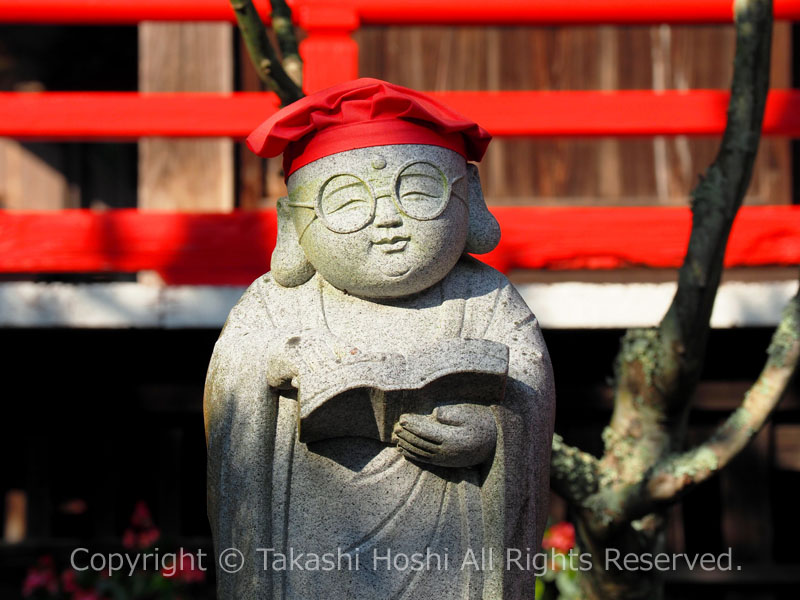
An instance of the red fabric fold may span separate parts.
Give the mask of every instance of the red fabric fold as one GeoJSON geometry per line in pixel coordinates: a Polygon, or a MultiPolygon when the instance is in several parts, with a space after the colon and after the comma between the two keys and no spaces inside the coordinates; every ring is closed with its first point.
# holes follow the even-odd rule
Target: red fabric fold
{"type": "Polygon", "coordinates": [[[480,161],[492,136],[487,131],[455,111],[419,92],[376,79],[362,78],[333,86],[306,97],[280,110],[255,129],[246,140],[249,148],[258,155],[267,158],[284,154],[284,171],[286,177],[302,166],[325,156],[352,149],[391,144],[430,144],[452,149],[471,161],[480,161]]]}

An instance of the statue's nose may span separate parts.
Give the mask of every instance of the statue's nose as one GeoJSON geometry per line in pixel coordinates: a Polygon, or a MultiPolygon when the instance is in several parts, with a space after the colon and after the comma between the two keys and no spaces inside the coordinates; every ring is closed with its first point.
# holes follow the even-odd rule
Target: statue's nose
{"type": "Polygon", "coordinates": [[[402,216],[398,210],[390,195],[382,195],[376,198],[376,209],[374,223],[375,227],[396,227],[403,224],[402,216]]]}

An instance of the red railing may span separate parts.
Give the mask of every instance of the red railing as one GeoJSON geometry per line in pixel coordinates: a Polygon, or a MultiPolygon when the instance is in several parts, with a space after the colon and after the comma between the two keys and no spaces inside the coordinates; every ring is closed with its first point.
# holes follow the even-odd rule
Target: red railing
{"type": "MultiPolygon", "coordinates": [[[[245,283],[267,268],[274,235],[274,214],[193,215],[127,212],[0,213],[0,272],[113,271],[159,270],[174,283],[245,283]]],[[[294,0],[295,18],[308,34],[300,49],[306,63],[305,86],[309,92],[358,75],[358,49],[350,34],[361,25],[425,24],[512,25],[576,24],[731,23],[733,0],[334,0],[294,0]]],[[[272,94],[243,93],[226,95],[199,94],[73,93],[0,93],[0,134],[23,139],[136,139],[146,136],[226,136],[241,138],[278,107],[272,94]]],[[[665,91],[644,90],[604,92],[438,92],[440,98],[500,136],[717,135],[724,128],[727,92],[712,90],[665,91]]],[[[614,268],[627,265],[678,266],[689,232],[689,210],[662,208],[524,208],[496,208],[504,235],[502,244],[487,260],[499,268],[614,268]]],[[[234,20],[228,0],[3,0],[0,4],[0,23],[134,24],[146,20],[234,20]]],[[[728,266],[800,263],[800,206],[745,208],[735,228],[727,260],[728,266]]],[[[770,93],[764,125],[765,134],[800,136],[800,91],[776,89],[770,93]]],[[[775,18],[800,21],[800,0],[774,0],[775,18]]],[[[267,0],[255,0],[262,14],[269,13],[267,0]]]]}
{"type": "MultiPolygon", "coordinates": [[[[551,25],[590,24],[729,23],[733,17],[733,0],[493,0],[489,2],[482,0],[288,0],[299,24],[328,10],[351,13],[362,25],[448,24],[453,25],[551,25]]],[[[0,16],[0,22],[14,23],[103,24],[134,24],[145,21],[235,21],[228,0],[4,0],[0,16]]],[[[774,16],[780,20],[800,20],[800,3],[796,0],[774,0],[774,16]]],[[[253,0],[256,7],[265,18],[270,12],[268,0],[253,0]]]]}
{"type": "MultiPolygon", "coordinates": [[[[274,247],[275,211],[241,212],[226,214],[157,213],[125,209],[102,212],[71,210],[48,212],[0,212],[0,272],[132,272],[155,269],[170,283],[246,285],[269,268],[269,258],[274,247]]],[[[631,266],[666,268],[680,266],[688,239],[691,216],[688,207],[587,208],[543,207],[514,208],[492,207],[503,232],[499,248],[480,259],[505,272],[515,269],[607,269],[631,266]]],[[[743,207],[735,224],[726,258],[726,266],[759,266],[800,262],[800,207],[794,206],[743,207]]]]}
{"type": "MultiPolygon", "coordinates": [[[[45,93],[0,93],[0,134],[21,139],[135,140],[145,136],[201,137],[228,136],[241,139],[278,108],[278,99],[271,93],[200,94],[140,94],[133,92],[49,92],[45,93]]],[[[715,90],[670,91],[661,93],[638,91],[596,91],[433,92],[429,93],[479,123],[496,136],[583,136],[719,135],[724,130],[729,93],[715,90]]],[[[800,90],[775,90],[769,94],[762,131],[767,135],[800,136],[800,90]]]]}

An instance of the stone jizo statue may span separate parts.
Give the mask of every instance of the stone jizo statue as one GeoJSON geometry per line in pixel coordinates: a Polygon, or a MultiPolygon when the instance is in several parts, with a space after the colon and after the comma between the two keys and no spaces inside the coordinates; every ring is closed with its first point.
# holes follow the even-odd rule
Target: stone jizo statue
{"type": "Polygon", "coordinates": [[[233,309],[214,350],[206,384],[205,413],[208,454],[208,508],[218,560],[218,594],[221,599],[446,599],[533,598],[534,574],[524,559],[538,551],[546,517],[554,399],[550,361],[535,317],[504,276],[469,255],[489,252],[499,241],[499,226],[486,208],[476,166],[491,138],[482,128],[420,93],[377,80],[359,79],[313,94],[281,110],[254,131],[247,142],[260,157],[283,155],[289,195],[278,204],[278,237],[270,272],[256,280],[233,309]]]}

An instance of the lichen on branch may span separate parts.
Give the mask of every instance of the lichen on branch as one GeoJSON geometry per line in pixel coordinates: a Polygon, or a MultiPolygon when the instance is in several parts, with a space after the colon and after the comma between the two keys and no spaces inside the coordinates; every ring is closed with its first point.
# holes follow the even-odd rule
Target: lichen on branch
{"type": "Polygon", "coordinates": [[[576,505],[581,505],[585,499],[597,491],[599,483],[598,460],[590,454],[566,444],[560,435],[554,434],[551,455],[551,485],[555,491],[571,504],[576,505]]]}
{"type": "Polygon", "coordinates": [[[761,429],[781,399],[794,372],[797,368],[800,355],[800,292],[786,307],[779,325],[774,334],[768,350],[768,359],[756,382],[747,393],[741,405],[720,425],[706,442],[686,452],[669,457],[660,463],[648,478],[645,490],[651,510],[662,504],[674,502],[725,467],[761,429]]]}

